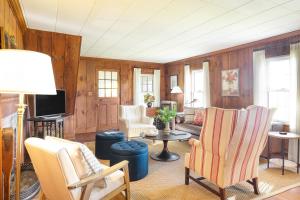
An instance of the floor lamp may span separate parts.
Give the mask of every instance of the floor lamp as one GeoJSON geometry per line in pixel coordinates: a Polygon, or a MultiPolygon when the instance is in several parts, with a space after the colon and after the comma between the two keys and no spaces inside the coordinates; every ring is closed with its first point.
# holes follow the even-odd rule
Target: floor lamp
{"type": "Polygon", "coordinates": [[[25,109],[24,98],[24,94],[56,94],[56,90],[55,83],[52,66],[51,59],[48,55],[32,51],[20,50],[11,50],[5,49],[0,51],[0,93],[16,94],[19,95],[19,102],[17,111],[18,115],[17,126],[16,154],[15,181],[15,186],[16,200],[20,200],[20,189],[21,167],[21,162],[23,154],[23,117],[25,109]]]}

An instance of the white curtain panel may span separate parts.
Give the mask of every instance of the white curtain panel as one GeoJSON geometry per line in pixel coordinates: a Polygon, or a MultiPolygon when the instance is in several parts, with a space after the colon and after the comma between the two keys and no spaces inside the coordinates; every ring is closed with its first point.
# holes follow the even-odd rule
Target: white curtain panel
{"type": "Polygon", "coordinates": [[[189,65],[185,65],[184,68],[184,105],[190,104],[191,102],[191,76],[190,67],[189,65]]]}
{"type": "Polygon", "coordinates": [[[139,98],[141,98],[141,69],[142,68],[134,68],[133,86],[134,91],[133,92],[134,96],[133,97],[133,101],[134,105],[142,105],[143,100],[139,98]]]}
{"type": "MultiPolygon", "coordinates": [[[[300,43],[295,43],[297,44],[291,44],[290,47],[290,63],[292,71],[292,75],[294,75],[292,78],[292,84],[293,86],[292,91],[294,91],[292,95],[292,97],[289,102],[292,107],[291,111],[297,111],[292,113],[291,118],[289,123],[290,127],[290,131],[295,133],[300,134],[300,43]]],[[[297,140],[290,140],[289,143],[289,150],[288,154],[289,160],[297,161],[297,140]]]]}
{"type": "Polygon", "coordinates": [[[160,105],[160,70],[154,70],[154,76],[153,81],[154,89],[154,93],[155,99],[154,106],[159,107],[160,105]]]}
{"type": "Polygon", "coordinates": [[[265,50],[262,50],[258,51],[254,51],[253,54],[253,87],[254,105],[269,107],[268,106],[268,98],[267,87],[268,89],[267,82],[267,67],[265,55],[265,50]]]}
{"type": "Polygon", "coordinates": [[[203,62],[202,67],[203,65],[203,92],[204,90],[203,97],[203,107],[205,107],[206,108],[211,106],[210,95],[210,87],[209,70],[209,62],[203,62]]]}

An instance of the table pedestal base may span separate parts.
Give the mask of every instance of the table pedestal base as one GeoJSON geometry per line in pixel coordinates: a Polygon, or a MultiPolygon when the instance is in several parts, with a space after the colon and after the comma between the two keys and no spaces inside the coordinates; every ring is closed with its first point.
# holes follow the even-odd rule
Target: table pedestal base
{"type": "Polygon", "coordinates": [[[181,157],[178,154],[170,152],[169,151],[167,146],[168,142],[167,140],[163,140],[164,146],[164,147],[161,153],[153,153],[149,156],[153,159],[159,161],[174,161],[179,159],[181,157]]]}

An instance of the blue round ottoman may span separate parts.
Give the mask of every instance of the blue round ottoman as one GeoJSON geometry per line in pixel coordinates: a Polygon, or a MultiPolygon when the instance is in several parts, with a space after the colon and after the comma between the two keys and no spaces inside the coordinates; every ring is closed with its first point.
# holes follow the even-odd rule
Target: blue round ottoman
{"type": "Polygon", "coordinates": [[[130,161],[129,162],[129,171],[130,181],[134,181],[139,180],[145,177],[148,173],[148,145],[142,142],[136,141],[122,141],[124,142],[119,142],[112,145],[111,148],[112,155],[111,157],[110,164],[111,166],[115,164],[124,160],[130,161]]]}
{"type": "Polygon", "coordinates": [[[124,136],[123,132],[105,133],[107,132],[98,132],[100,133],[96,133],[95,144],[95,154],[98,159],[109,160],[110,160],[111,156],[111,150],[110,148],[112,144],[122,141],[124,141],[124,136]]]}

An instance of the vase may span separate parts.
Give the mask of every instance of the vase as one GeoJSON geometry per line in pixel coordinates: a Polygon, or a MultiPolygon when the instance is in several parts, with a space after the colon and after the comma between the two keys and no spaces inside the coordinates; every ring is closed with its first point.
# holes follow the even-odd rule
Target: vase
{"type": "Polygon", "coordinates": [[[170,124],[168,121],[166,124],[165,122],[165,127],[163,131],[164,134],[169,134],[171,132],[170,128],[170,124]]]}
{"type": "Polygon", "coordinates": [[[152,102],[148,102],[147,105],[148,108],[151,108],[152,106],[152,102]]]}

